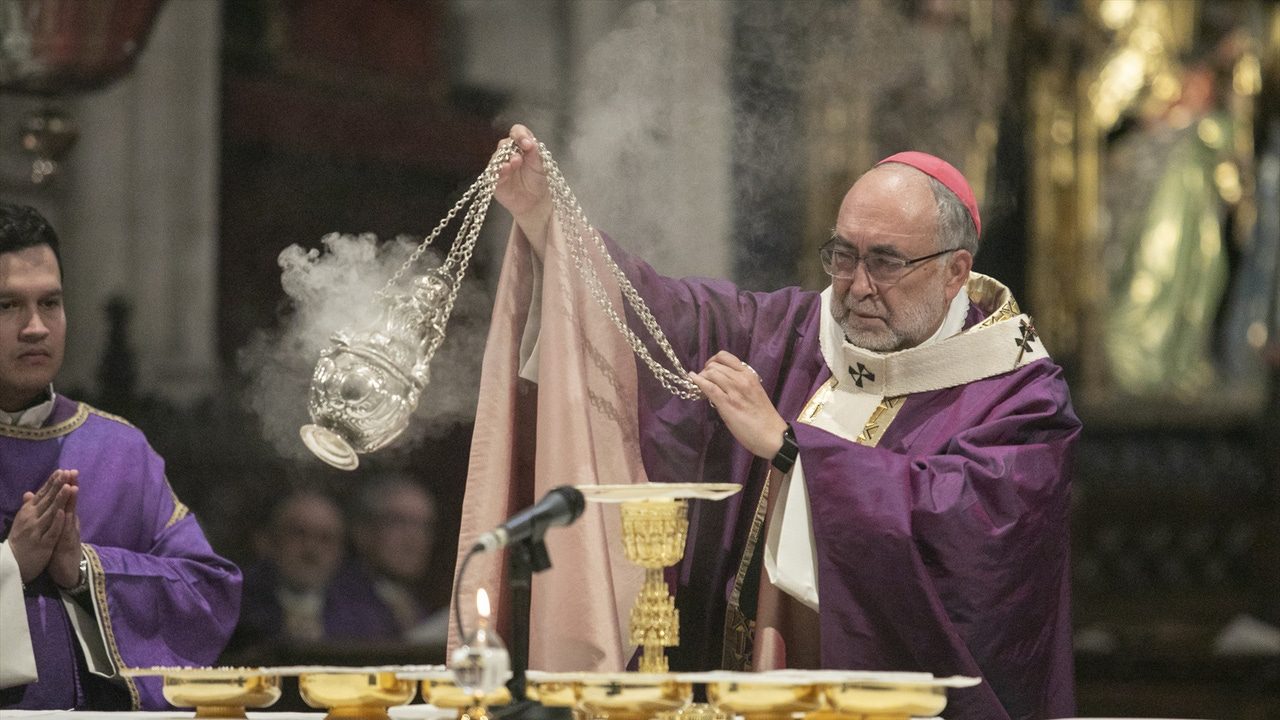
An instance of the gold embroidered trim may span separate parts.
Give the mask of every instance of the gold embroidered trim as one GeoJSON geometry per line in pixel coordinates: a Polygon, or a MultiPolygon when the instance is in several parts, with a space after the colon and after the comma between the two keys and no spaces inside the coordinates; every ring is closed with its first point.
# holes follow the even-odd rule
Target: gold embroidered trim
{"type": "Polygon", "coordinates": [[[875,447],[884,431],[896,416],[903,403],[903,397],[885,397],[873,411],[865,424],[863,432],[857,437],[856,442],[861,445],[875,447]]]}
{"type": "Polygon", "coordinates": [[[38,428],[30,428],[14,426],[6,424],[0,424],[0,436],[10,437],[29,440],[45,440],[68,434],[82,425],[88,417],[91,408],[83,403],[77,403],[76,412],[68,419],[51,426],[38,428]]]}
{"type": "Polygon", "coordinates": [[[88,409],[92,413],[100,416],[120,423],[130,427],[134,427],[129,421],[122,417],[111,413],[106,412],[91,406],[85,405],[88,409]]]}
{"type": "Polygon", "coordinates": [[[743,585],[758,544],[760,533],[766,519],[769,490],[776,470],[770,466],[764,483],[728,603],[722,651],[722,666],[726,669],[750,670],[754,640],[755,619],[745,617],[740,607],[740,598],[743,585]]]}
{"type": "Polygon", "coordinates": [[[975,273],[971,273],[966,289],[972,303],[981,308],[994,307],[993,311],[980,323],[974,329],[980,329],[1010,319],[1022,313],[1008,288],[991,278],[975,273]]]}
{"type": "Polygon", "coordinates": [[[835,389],[838,385],[838,379],[834,375],[826,383],[817,390],[804,407],[798,417],[798,421],[807,424],[812,424],[813,419],[821,409],[830,399],[835,389]]]}
{"type": "Polygon", "coordinates": [[[169,484],[166,477],[166,486],[170,493],[174,506],[174,508],[164,527],[167,529],[171,527],[189,514],[189,508],[177,497],[176,493],[169,484]]]}
{"type": "MultiPolygon", "coordinates": [[[[82,544],[82,550],[90,563],[91,589],[93,598],[107,647],[116,669],[128,667],[121,655],[115,638],[110,616],[106,588],[106,576],[96,549],[88,544],[82,544]]],[[[140,696],[134,679],[129,676],[120,676],[129,690],[132,710],[140,710],[140,696]]]]}

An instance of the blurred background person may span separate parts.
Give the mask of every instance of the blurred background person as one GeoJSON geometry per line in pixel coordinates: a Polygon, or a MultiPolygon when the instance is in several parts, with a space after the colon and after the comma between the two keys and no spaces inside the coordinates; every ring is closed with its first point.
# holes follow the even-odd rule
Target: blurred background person
{"type": "Polygon", "coordinates": [[[298,490],[282,498],[272,512],[268,524],[255,533],[254,544],[259,560],[246,569],[242,614],[228,652],[240,655],[259,652],[271,645],[308,643],[357,634],[361,628],[350,628],[350,621],[360,615],[343,610],[343,597],[334,593],[331,583],[345,556],[345,521],[337,503],[327,495],[315,490],[298,490]]]}
{"type": "Polygon", "coordinates": [[[432,579],[428,573],[435,544],[436,501],[430,493],[407,475],[390,474],[367,479],[361,483],[355,495],[351,520],[351,538],[356,557],[339,574],[335,586],[352,604],[363,607],[364,638],[371,640],[398,640],[414,644],[443,644],[447,631],[448,607],[432,608],[426,600],[428,586],[432,583],[452,584],[450,575],[432,579]]]}

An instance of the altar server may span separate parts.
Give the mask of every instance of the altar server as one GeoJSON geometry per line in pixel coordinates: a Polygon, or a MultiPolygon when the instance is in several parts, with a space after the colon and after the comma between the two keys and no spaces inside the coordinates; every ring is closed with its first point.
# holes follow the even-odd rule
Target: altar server
{"type": "Polygon", "coordinates": [[[51,384],[63,361],[66,321],[58,240],[53,229],[33,208],[0,202],[0,698],[0,707],[32,709],[159,709],[168,707],[160,692],[160,678],[124,678],[119,671],[125,667],[209,665],[215,661],[235,624],[240,601],[240,574],[235,566],[212,551],[195,519],[173,491],[165,477],[163,460],[152,450],[143,434],[128,422],[56,393],[51,384]]]}

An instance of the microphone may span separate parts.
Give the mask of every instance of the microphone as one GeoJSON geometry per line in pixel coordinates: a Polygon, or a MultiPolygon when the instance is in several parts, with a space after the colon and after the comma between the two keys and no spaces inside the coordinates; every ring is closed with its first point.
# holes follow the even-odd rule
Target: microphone
{"type": "Polygon", "coordinates": [[[569,525],[581,515],[585,506],[584,495],[574,487],[566,485],[552,489],[536,504],[521,511],[493,530],[479,537],[471,552],[486,552],[503,547],[511,543],[530,539],[539,540],[549,527],[569,525]]]}

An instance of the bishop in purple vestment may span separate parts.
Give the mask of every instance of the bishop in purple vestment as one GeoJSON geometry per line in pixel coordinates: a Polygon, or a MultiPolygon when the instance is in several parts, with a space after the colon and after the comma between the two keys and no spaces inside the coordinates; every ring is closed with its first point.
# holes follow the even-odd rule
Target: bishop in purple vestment
{"type": "MultiPolygon", "coordinates": [[[[956,169],[932,156],[904,152],[871,169],[848,191],[821,259],[833,285],[821,294],[793,288],[771,293],[742,292],[725,281],[665,278],[611,244],[612,254],[646,302],[684,367],[702,368],[691,376],[708,401],[675,399],[641,366],[638,418],[644,469],[652,481],[741,483],[745,491],[725,502],[692,504],[686,559],[670,574],[680,611],[680,646],[671,652],[672,669],[807,667],[908,671],[979,677],[980,685],[950,691],[946,717],[973,720],[1063,717],[1074,713],[1068,548],[1069,466],[1079,427],[1062,373],[1004,287],[971,271],[981,225],[972,191],[956,169]]],[[[496,194],[538,256],[559,238],[535,141],[526,128],[516,126],[510,135],[523,152],[504,165],[496,194]]],[[[643,326],[632,316],[632,328],[644,338],[643,326]]]]}
{"type": "Polygon", "coordinates": [[[33,209],[0,202],[0,640],[0,707],[40,709],[158,709],[168,707],[160,692],[160,678],[124,678],[119,671],[127,667],[210,665],[215,661],[235,623],[240,601],[240,574],[235,566],[212,551],[195,519],[176,496],[165,478],[163,461],[151,448],[142,433],[125,421],[52,392],[51,382],[62,362],[65,333],[60,264],[56,234],[33,209]]]}

